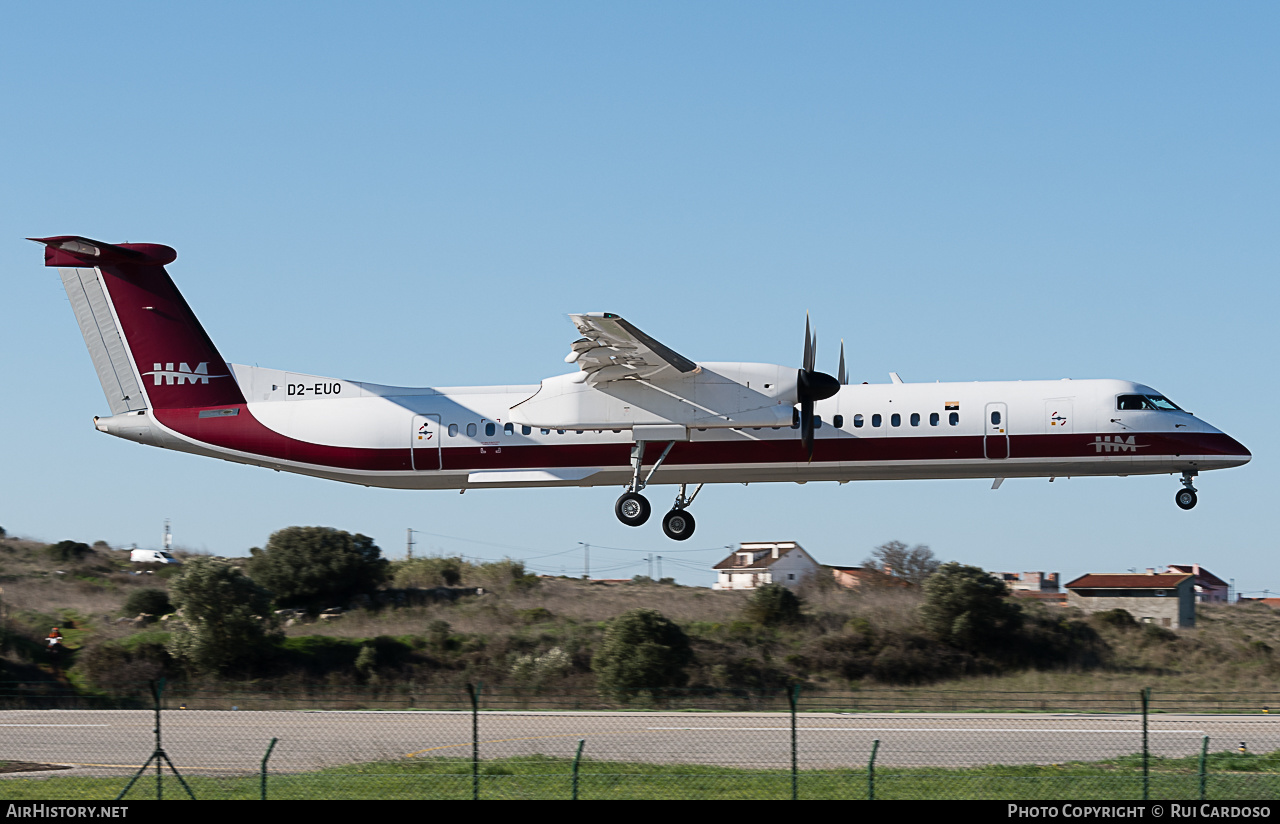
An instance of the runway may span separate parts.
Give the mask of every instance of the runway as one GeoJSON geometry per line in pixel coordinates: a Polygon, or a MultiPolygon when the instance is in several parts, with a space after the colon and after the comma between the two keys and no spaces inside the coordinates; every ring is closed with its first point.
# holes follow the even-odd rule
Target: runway
{"type": "MultiPolygon", "coordinates": [[[[1057,714],[876,714],[803,713],[797,718],[796,749],[800,769],[862,768],[877,741],[876,767],[960,767],[991,764],[1037,764],[1101,760],[1142,751],[1141,716],[1057,714]]],[[[471,758],[472,715],[467,712],[405,711],[166,711],[162,717],[162,747],[180,770],[196,774],[242,774],[256,772],[272,737],[279,739],[270,759],[271,772],[296,772],[353,763],[410,758],[471,758]]],[[[584,757],[594,760],[780,769],[791,766],[791,722],[786,713],[606,712],[494,712],[481,712],[478,721],[480,759],[538,754],[569,759],[584,739],[584,757]]],[[[73,769],[48,774],[53,779],[89,775],[116,775],[138,769],[155,749],[154,716],[150,711],[34,710],[0,712],[0,759],[72,765],[73,769]]],[[[1152,715],[1148,734],[1152,754],[1178,758],[1198,754],[1207,734],[1210,751],[1235,750],[1243,742],[1252,753],[1280,749],[1280,719],[1269,716],[1152,715]]]]}

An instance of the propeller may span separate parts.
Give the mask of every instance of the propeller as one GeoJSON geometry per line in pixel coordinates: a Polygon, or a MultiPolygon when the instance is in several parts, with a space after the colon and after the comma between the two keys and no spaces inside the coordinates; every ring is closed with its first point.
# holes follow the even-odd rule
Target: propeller
{"type": "Polygon", "coordinates": [[[840,385],[847,382],[845,373],[842,340],[841,353],[840,378],[833,377],[828,374],[816,371],[816,334],[811,333],[808,315],[806,313],[806,326],[803,368],[799,370],[797,384],[797,395],[800,407],[800,421],[801,439],[809,460],[813,458],[815,421],[814,404],[818,401],[833,397],[839,390],[840,385]]]}

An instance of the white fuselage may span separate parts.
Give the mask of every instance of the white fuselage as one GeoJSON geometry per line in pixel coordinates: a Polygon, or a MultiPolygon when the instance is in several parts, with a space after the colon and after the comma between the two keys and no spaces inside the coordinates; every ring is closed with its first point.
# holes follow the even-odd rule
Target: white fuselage
{"type": "MultiPolygon", "coordinates": [[[[798,432],[790,426],[694,426],[676,446],[650,483],[695,483],[1152,474],[1207,470],[1239,465],[1250,459],[1246,450],[1225,434],[1183,410],[1118,410],[1117,397],[1156,394],[1148,387],[1119,379],[1042,381],[850,385],[815,406],[821,421],[812,462],[798,450],[798,432]]],[[[520,405],[538,395],[541,385],[433,388],[392,387],[233,365],[234,375],[247,401],[243,415],[196,419],[177,409],[99,419],[99,429],[135,440],[266,467],[373,486],[430,489],[506,487],[626,485],[633,474],[629,458],[638,430],[626,423],[594,420],[595,425],[531,426],[520,423],[520,405]]]]}

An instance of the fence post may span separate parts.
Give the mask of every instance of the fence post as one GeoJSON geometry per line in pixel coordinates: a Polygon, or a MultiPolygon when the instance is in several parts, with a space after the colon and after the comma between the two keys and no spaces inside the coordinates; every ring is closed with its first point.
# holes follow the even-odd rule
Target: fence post
{"type": "Polygon", "coordinates": [[[789,692],[791,723],[791,800],[798,800],[798,765],[797,742],[797,705],[800,688],[799,684],[795,684],[789,692]]]}
{"type": "Polygon", "coordinates": [[[875,800],[875,762],[880,742],[880,738],[873,741],[873,746],[868,764],[868,800],[875,800]]]}
{"type": "Polygon", "coordinates": [[[478,724],[478,701],[479,685],[466,684],[469,695],[472,709],[472,765],[473,787],[473,800],[479,800],[480,796],[479,789],[479,747],[478,724]]]}
{"type": "Polygon", "coordinates": [[[260,769],[260,800],[267,800],[267,762],[279,738],[273,737],[270,742],[268,747],[261,762],[260,769]]]}
{"type": "Polygon", "coordinates": [[[1148,687],[1141,691],[1142,705],[1142,801],[1149,801],[1149,733],[1148,724],[1150,692],[1152,688],[1148,687]]]}
{"type": "Polygon", "coordinates": [[[1207,767],[1207,750],[1209,742],[1209,736],[1205,735],[1202,739],[1202,747],[1199,760],[1199,797],[1201,801],[1206,801],[1207,767]]]}
{"type": "Polygon", "coordinates": [[[137,780],[154,760],[156,764],[156,786],[157,800],[162,800],[162,761],[167,764],[191,799],[195,801],[195,796],[161,746],[161,710],[165,679],[149,682],[154,701],[155,726],[153,731],[155,736],[155,749],[147,761],[143,764],[116,798],[117,801],[123,799],[137,780]]]}
{"type": "Polygon", "coordinates": [[[572,800],[578,800],[579,782],[579,766],[585,740],[580,738],[572,766],[572,800]]]}

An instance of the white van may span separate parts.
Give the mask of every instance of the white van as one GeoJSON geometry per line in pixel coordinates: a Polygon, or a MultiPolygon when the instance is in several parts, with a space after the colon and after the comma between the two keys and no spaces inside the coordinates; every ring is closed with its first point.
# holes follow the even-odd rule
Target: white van
{"type": "Polygon", "coordinates": [[[130,562],[145,563],[180,564],[183,563],[167,551],[157,550],[132,549],[130,558],[130,562]]]}

